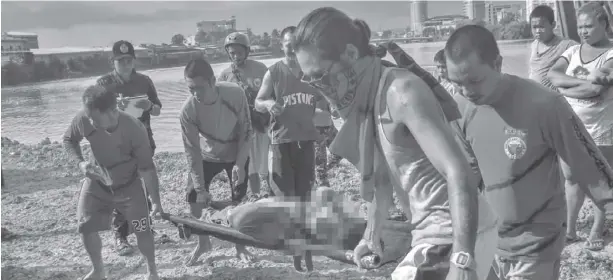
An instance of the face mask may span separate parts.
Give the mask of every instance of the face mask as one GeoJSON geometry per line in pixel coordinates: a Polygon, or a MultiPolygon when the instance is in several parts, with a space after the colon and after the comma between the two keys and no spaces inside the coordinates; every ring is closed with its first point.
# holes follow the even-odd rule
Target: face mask
{"type": "Polygon", "coordinates": [[[309,85],[321,91],[328,99],[335,100],[339,100],[348,93],[355,92],[358,84],[357,75],[353,68],[351,68],[331,75],[328,68],[319,78],[303,78],[309,85]]]}

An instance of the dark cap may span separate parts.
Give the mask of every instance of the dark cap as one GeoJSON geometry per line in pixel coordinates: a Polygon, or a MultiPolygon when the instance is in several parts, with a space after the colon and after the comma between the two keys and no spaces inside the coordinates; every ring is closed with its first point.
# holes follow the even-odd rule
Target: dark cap
{"type": "Polygon", "coordinates": [[[135,58],[135,53],[133,45],[129,42],[124,40],[122,40],[115,42],[112,49],[113,53],[113,59],[116,60],[125,57],[129,56],[130,57],[135,58]]]}

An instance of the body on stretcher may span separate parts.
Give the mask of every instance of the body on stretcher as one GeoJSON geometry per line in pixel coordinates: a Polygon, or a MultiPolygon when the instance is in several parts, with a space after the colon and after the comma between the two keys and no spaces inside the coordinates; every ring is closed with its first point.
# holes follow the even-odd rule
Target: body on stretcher
{"type": "MultiPolygon", "coordinates": [[[[218,224],[206,222],[190,217],[184,217],[163,213],[162,218],[171,222],[178,228],[180,238],[185,240],[189,239],[192,234],[201,235],[210,235],[225,241],[231,242],[236,244],[271,250],[290,250],[289,245],[281,240],[278,242],[264,242],[230,227],[223,226],[218,224]]],[[[399,260],[407,254],[411,247],[411,227],[409,223],[405,222],[388,220],[383,227],[382,242],[384,246],[384,256],[367,255],[362,260],[365,269],[373,269],[390,262],[395,262],[399,260]]],[[[331,246],[325,245],[320,245],[321,249],[317,253],[332,259],[353,265],[353,250],[357,245],[361,239],[366,226],[366,221],[364,220],[363,224],[357,225],[352,229],[344,241],[342,248],[331,249],[331,246]]],[[[307,269],[312,268],[311,254],[309,252],[305,254],[305,260],[307,269]]],[[[295,269],[301,270],[300,264],[295,264],[295,269]]],[[[309,247],[314,248],[319,246],[311,246],[309,247]]]]}

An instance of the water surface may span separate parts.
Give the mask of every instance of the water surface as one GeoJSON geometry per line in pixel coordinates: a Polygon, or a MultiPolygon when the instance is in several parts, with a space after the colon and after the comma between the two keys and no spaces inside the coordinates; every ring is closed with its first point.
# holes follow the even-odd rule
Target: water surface
{"type": "MultiPolygon", "coordinates": [[[[7,137],[26,143],[38,143],[41,139],[48,137],[53,141],[59,141],[74,115],[80,108],[80,96],[86,87],[95,83],[97,77],[92,77],[41,83],[2,89],[1,100],[1,133],[3,137],[7,137]]],[[[156,69],[142,72],[151,77],[157,89],[163,108],[160,116],[152,117],[151,122],[155,140],[159,151],[183,151],[180,127],[178,119],[179,110],[183,102],[189,95],[183,80],[183,67],[156,69]]],[[[516,75],[526,77],[528,72],[529,43],[520,43],[516,44],[499,44],[503,58],[503,71],[516,75]]],[[[400,45],[421,65],[425,67],[433,65],[432,59],[435,53],[444,46],[442,42],[435,43],[413,44],[400,45]]],[[[230,63],[213,64],[213,69],[217,75],[224,69],[228,67],[230,63]]],[[[279,59],[268,59],[262,60],[268,67],[279,59]]],[[[386,59],[393,60],[389,55],[386,59]]]]}

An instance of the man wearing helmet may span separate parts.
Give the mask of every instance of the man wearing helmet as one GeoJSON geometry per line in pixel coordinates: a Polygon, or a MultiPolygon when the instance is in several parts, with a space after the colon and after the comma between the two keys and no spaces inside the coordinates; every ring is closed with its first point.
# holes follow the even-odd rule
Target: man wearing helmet
{"type": "Polygon", "coordinates": [[[270,120],[270,115],[266,113],[261,113],[254,110],[254,102],[261,85],[264,76],[268,69],[263,63],[248,58],[250,50],[250,44],[248,36],[239,32],[235,32],[228,35],[225,40],[224,46],[228,54],[232,64],[220,74],[218,80],[236,83],[243,89],[247,97],[250,110],[251,122],[254,132],[249,155],[250,159],[249,164],[249,172],[248,183],[253,195],[258,195],[260,191],[260,177],[264,177],[268,182],[268,164],[267,160],[270,142],[267,132],[267,127],[270,120]]]}

